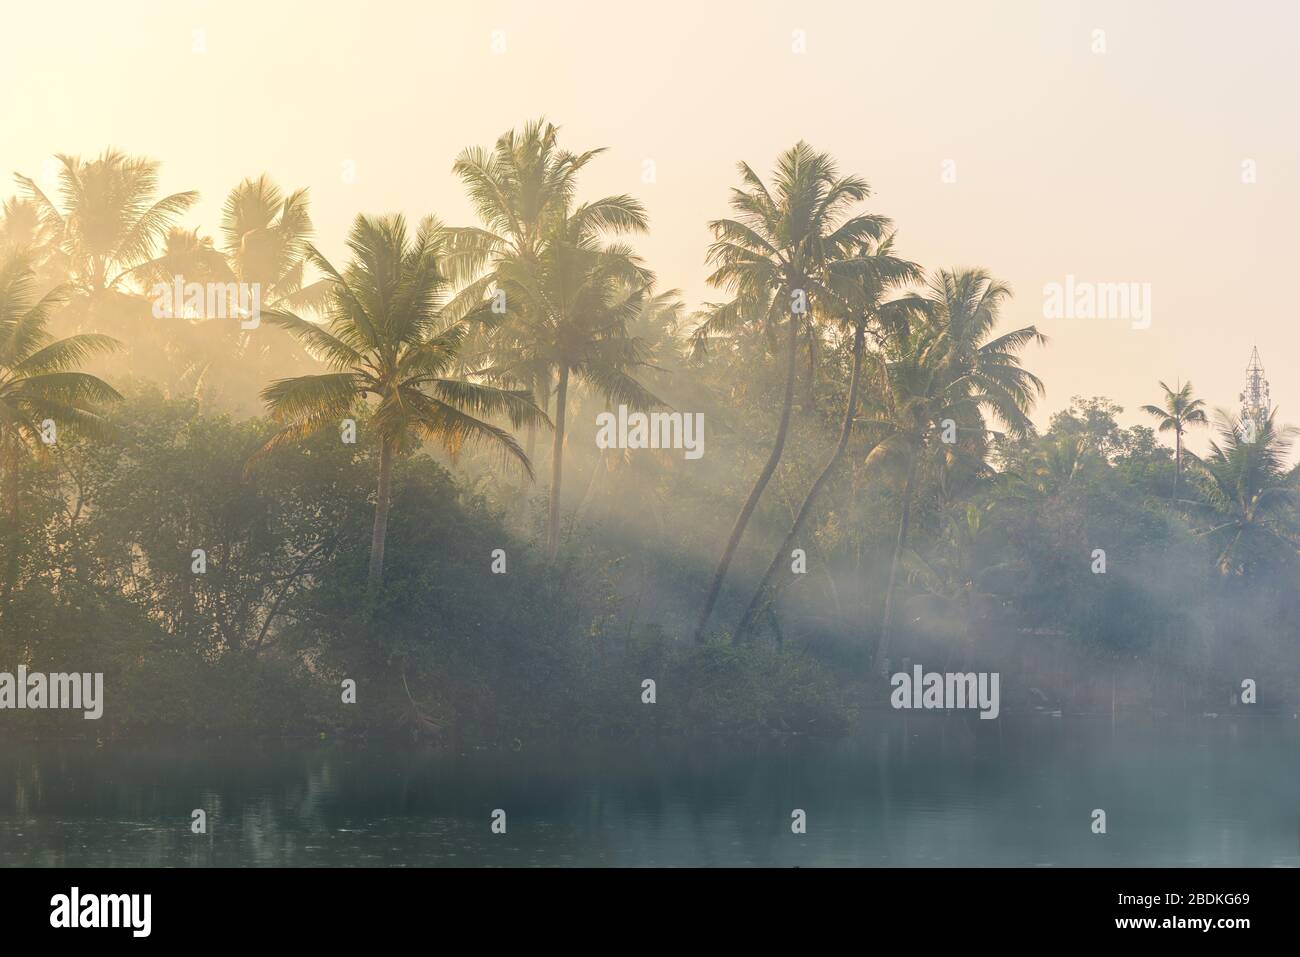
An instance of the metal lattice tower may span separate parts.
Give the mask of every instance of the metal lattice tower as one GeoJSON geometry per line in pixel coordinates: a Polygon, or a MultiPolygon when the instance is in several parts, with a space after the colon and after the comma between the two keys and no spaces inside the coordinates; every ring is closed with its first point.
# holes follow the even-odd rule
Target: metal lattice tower
{"type": "Polygon", "coordinates": [[[1240,395],[1243,422],[1250,421],[1260,425],[1266,420],[1271,410],[1271,404],[1268,381],[1264,377],[1264,372],[1257,347],[1253,347],[1247,371],[1246,389],[1240,395]]]}

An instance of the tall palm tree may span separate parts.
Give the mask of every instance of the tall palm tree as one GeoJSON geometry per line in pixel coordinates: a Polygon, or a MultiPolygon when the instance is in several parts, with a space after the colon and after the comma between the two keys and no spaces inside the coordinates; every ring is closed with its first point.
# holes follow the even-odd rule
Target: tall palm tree
{"type": "Polygon", "coordinates": [[[493,350],[493,374],[514,380],[514,369],[542,366],[556,371],[552,472],[548,512],[548,558],[556,558],[560,534],[560,508],[569,388],[573,381],[583,381],[610,402],[643,409],[659,403],[658,398],[628,373],[645,362],[648,349],[641,339],[629,333],[628,324],[637,318],[651,293],[654,277],[626,245],[602,243],[600,216],[592,217],[586,207],[579,207],[555,226],[536,261],[502,260],[494,266],[499,288],[524,307],[506,324],[499,346],[493,350]]]}
{"type": "Polygon", "coordinates": [[[307,189],[298,189],[287,196],[265,173],[256,179],[245,179],[230,192],[223,206],[221,228],[223,247],[233,275],[239,282],[260,285],[262,302],[272,306],[282,305],[292,309],[321,304],[330,289],[327,281],[304,284],[307,247],[313,228],[308,209],[307,189]]]}
{"type": "Polygon", "coordinates": [[[747,163],[737,165],[744,186],[733,189],[730,204],[735,216],[710,223],[714,237],[707,260],[715,269],[708,282],[735,295],[733,300],[716,308],[696,332],[697,343],[752,323],[775,333],[784,318],[786,332],[784,350],[785,384],[780,417],[771,452],[735,522],[709,586],[694,638],[701,642],[733,556],[761,496],[781,460],[792,413],[799,337],[818,308],[834,311],[834,301],[827,288],[829,264],[848,257],[858,244],[881,238],[889,222],[881,217],[849,214],[853,205],[870,195],[866,181],[854,176],[841,176],[832,158],[801,141],[777,159],[771,191],[747,163]]]}
{"type": "Polygon", "coordinates": [[[1221,409],[1215,414],[1219,441],[1211,443],[1209,455],[1197,462],[1203,479],[1201,486],[1206,501],[1184,503],[1207,518],[1201,534],[1217,545],[1217,566],[1224,575],[1244,575],[1265,558],[1295,559],[1298,543],[1297,531],[1286,522],[1286,513],[1297,499],[1287,464],[1290,449],[1299,430],[1292,427],[1280,428],[1275,424],[1276,410],[1254,424],[1253,441],[1246,441],[1250,431],[1240,417],[1221,409]]]}
{"type": "Polygon", "coordinates": [[[454,453],[467,442],[488,442],[532,475],[530,462],[507,430],[476,417],[503,415],[515,426],[544,418],[525,392],[502,389],[454,376],[469,329],[465,321],[448,321],[439,313],[450,283],[439,267],[450,234],[435,220],[427,217],[411,239],[403,216],[360,217],[355,220],[347,241],[353,260],[341,273],[313,246],[307,245],[307,260],[324,274],[331,287],[323,325],[306,320],[285,309],[270,309],[263,318],[287,330],[333,371],[275,380],[261,392],[272,416],[284,425],[254,457],[325,427],[333,427],[365,401],[373,404],[372,425],[379,437],[378,485],[368,578],[372,585],[381,582],[395,457],[413,448],[421,438],[434,440],[454,453]]]}
{"type": "MultiPolygon", "coordinates": [[[[326,280],[306,281],[306,248],[313,231],[305,188],[286,195],[266,174],[243,180],[229,192],[223,207],[220,231],[221,245],[231,280],[256,289],[262,308],[317,311],[324,305],[330,286],[326,280]]],[[[287,337],[259,329],[245,329],[239,324],[222,324],[220,331],[231,341],[221,352],[239,365],[238,379],[262,383],[268,378],[317,371],[310,357],[287,337]]]]}
{"type": "MultiPolygon", "coordinates": [[[[483,227],[459,230],[456,278],[467,283],[448,309],[453,313],[479,308],[486,294],[495,292],[496,278],[491,265],[500,260],[536,261],[548,228],[566,213],[574,200],[578,172],[604,149],[593,149],[577,155],[559,147],[559,128],[541,118],[500,136],[491,150],[470,146],[458,156],[452,168],[465,185],[483,227]]],[[[514,381],[532,391],[543,410],[549,414],[554,368],[536,356],[531,361],[518,356],[510,371],[514,381]]],[[[495,331],[491,340],[475,344],[486,351],[519,345],[508,328],[495,331]]],[[[531,460],[535,450],[536,426],[527,427],[526,450],[531,460]]],[[[627,202],[627,197],[610,197],[600,202],[601,206],[627,202]]]]}
{"type": "Polygon", "coordinates": [[[46,227],[55,235],[65,259],[74,292],[94,299],[105,292],[120,291],[133,272],[153,259],[158,246],[181,213],[189,209],[199,196],[191,190],[156,199],[159,163],[152,160],[128,156],[116,150],[108,150],[92,161],[58,153],[61,209],[30,178],[20,175],[15,177],[39,208],[46,227]]]}
{"type": "Polygon", "coordinates": [[[25,255],[11,251],[0,263],[0,463],[3,467],[3,499],[9,534],[7,566],[0,609],[4,607],[15,583],[19,518],[19,467],[25,454],[41,455],[47,453],[48,423],[54,423],[56,442],[59,434],[101,435],[106,430],[98,408],[121,397],[98,377],[77,371],[77,367],[92,356],[114,350],[119,343],[104,335],[82,334],[56,340],[46,329],[52,310],[64,300],[67,290],[59,287],[36,299],[36,274],[25,255]]]}
{"type": "Polygon", "coordinates": [[[893,234],[877,243],[867,241],[858,245],[850,258],[830,265],[828,272],[837,307],[833,318],[842,335],[849,338],[852,364],[839,439],[830,457],[799,508],[794,521],[742,617],[735,634],[738,641],[747,638],[759,613],[774,597],[782,570],[788,568],[787,557],[811,515],[816,499],[837,471],[847,451],[859,405],[858,400],[866,350],[867,330],[874,325],[882,335],[886,324],[905,320],[906,314],[920,305],[914,297],[906,296],[891,301],[886,298],[900,286],[921,279],[920,266],[893,256],[893,234]]]}
{"type": "MultiPolygon", "coordinates": [[[[465,185],[483,227],[457,230],[471,270],[476,270],[493,257],[529,258],[538,256],[548,237],[548,229],[573,208],[578,174],[604,147],[577,154],[560,148],[558,141],[559,128],[541,118],[502,135],[490,151],[477,147],[466,148],[456,159],[453,169],[465,185]]],[[[588,205],[607,210],[634,230],[643,219],[643,209],[626,195],[608,197],[588,205]]],[[[495,280],[490,272],[480,274],[466,297],[475,304],[495,280]]]]}
{"type": "Polygon", "coordinates": [[[576,204],[576,174],[603,149],[574,154],[558,148],[557,128],[540,120],[503,135],[491,152],[476,148],[464,150],[453,168],[466,184],[484,228],[458,230],[455,239],[457,278],[472,279],[452,304],[454,312],[484,318],[484,325],[495,325],[486,344],[493,377],[534,391],[548,409],[552,381],[556,387],[547,532],[547,557],[555,559],[560,541],[559,517],[569,386],[575,378],[583,380],[610,400],[641,408],[658,401],[627,372],[643,362],[645,346],[626,330],[648,296],[654,276],[626,245],[606,241],[621,234],[645,232],[648,224],[643,206],[627,194],[576,204]],[[494,318],[499,295],[505,303],[505,315],[494,318]]]}
{"type": "Polygon", "coordinates": [[[940,271],[932,277],[920,323],[896,323],[890,331],[885,367],[885,414],[875,421],[885,432],[868,461],[901,460],[904,477],[898,530],[886,588],[880,638],[873,659],[878,664],[887,656],[892,632],[898,572],[908,542],[914,494],[922,460],[937,452],[941,467],[952,467],[963,457],[983,461],[990,432],[984,416],[989,415],[1016,438],[1033,432],[1028,413],[1044,391],[1043,383],[1021,366],[1017,353],[1030,342],[1046,343],[1046,338],[1031,325],[990,339],[1011,290],[981,270],[940,271]],[[944,432],[956,429],[956,442],[943,442],[944,432]]]}
{"type": "Polygon", "coordinates": [[[1164,392],[1163,407],[1149,404],[1142,407],[1143,411],[1159,420],[1158,431],[1163,432],[1174,431],[1176,441],[1175,470],[1172,498],[1177,499],[1183,463],[1183,434],[1188,426],[1208,424],[1203,401],[1192,397],[1192,382],[1185,383],[1177,389],[1171,389],[1161,380],[1160,385],[1164,392]]]}

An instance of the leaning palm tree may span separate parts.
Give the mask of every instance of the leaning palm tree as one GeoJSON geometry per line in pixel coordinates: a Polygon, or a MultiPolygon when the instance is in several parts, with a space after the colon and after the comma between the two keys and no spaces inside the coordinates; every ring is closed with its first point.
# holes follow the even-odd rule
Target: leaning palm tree
{"type": "Polygon", "coordinates": [[[1288,511],[1296,502],[1294,484],[1287,465],[1290,449],[1299,430],[1292,427],[1280,428],[1275,424],[1276,409],[1261,419],[1247,421],[1223,409],[1215,414],[1219,440],[1211,443],[1209,456],[1197,461],[1204,501],[1183,503],[1205,517],[1200,533],[1217,547],[1217,566],[1224,575],[1246,575],[1266,557],[1289,561],[1295,559],[1300,538],[1286,520],[1288,511]]]}
{"type": "Polygon", "coordinates": [[[828,270],[831,289],[837,309],[833,317],[843,340],[847,340],[852,358],[844,413],[838,441],[829,459],[807,494],[791,527],[745,611],[735,633],[737,640],[747,638],[760,612],[772,602],[778,589],[778,578],[788,566],[786,558],[812,513],[815,500],[837,471],[847,451],[858,411],[868,329],[873,327],[882,338],[888,325],[906,320],[908,313],[921,307],[916,297],[887,298],[901,286],[919,280],[922,274],[920,267],[893,255],[893,234],[878,242],[865,241],[853,250],[851,258],[832,264],[828,270]]]}
{"type": "Polygon", "coordinates": [[[64,301],[67,291],[60,287],[36,299],[36,274],[25,255],[10,252],[0,263],[0,462],[3,466],[3,499],[9,534],[7,565],[0,608],[4,607],[15,583],[19,513],[19,468],[24,455],[44,455],[61,434],[101,435],[106,430],[98,408],[121,397],[98,377],[75,370],[88,358],[114,350],[119,343],[104,335],[82,334],[56,340],[46,329],[52,310],[64,301]]]}
{"type": "Polygon", "coordinates": [[[626,328],[642,309],[654,277],[627,246],[607,241],[622,234],[645,232],[648,224],[643,206],[627,194],[576,204],[576,176],[602,149],[576,154],[559,149],[557,128],[541,119],[503,135],[491,151],[471,147],[458,156],[454,169],[466,185],[483,228],[457,230],[454,241],[456,278],[469,281],[450,306],[454,314],[480,316],[489,332],[480,344],[495,379],[531,390],[549,412],[549,397],[554,382],[555,406],[546,548],[550,559],[557,555],[568,393],[572,380],[583,380],[606,398],[640,408],[654,403],[656,398],[628,374],[644,360],[645,345],[626,328]]]}
{"type": "Polygon", "coordinates": [[[854,176],[841,177],[832,158],[801,141],[779,157],[774,172],[774,189],[770,189],[746,162],[738,165],[744,187],[732,190],[731,206],[735,216],[710,223],[714,236],[707,259],[715,268],[708,282],[733,293],[735,299],[714,309],[696,332],[696,344],[707,343],[711,337],[754,324],[774,334],[785,320],[784,368],[785,384],[778,427],[769,456],[737,518],[714,573],[696,629],[695,640],[701,642],[732,559],[752,515],[783,454],[792,412],[799,338],[817,310],[834,311],[834,300],[827,287],[829,264],[850,256],[854,246],[881,238],[889,222],[881,217],[849,214],[853,205],[870,195],[866,181],[854,176]]]}
{"type": "Polygon", "coordinates": [[[307,258],[331,283],[324,324],[308,321],[284,308],[264,311],[264,319],[289,331],[332,372],[276,380],[260,393],[272,415],[284,427],[271,437],[250,463],[278,446],[338,423],[365,401],[373,405],[372,425],[379,439],[378,484],[368,577],[372,586],[381,582],[395,457],[414,448],[421,438],[437,442],[453,453],[469,442],[489,443],[531,475],[531,464],[508,430],[476,417],[504,415],[514,426],[545,419],[525,392],[498,388],[454,374],[461,364],[460,352],[470,330],[466,321],[447,321],[440,313],[449,284],[440,267],[449,232],[432,218],[425,218],[412,240],[403,216],[367,217],[356,218],[347,242],[353,259],[342,273],[312,246],[306,247],[307,258]]]}
{"type": "Polygon", "coordinates": [[[874,420],[884,434],[867,461],[900,461],[904,477],[898,530],[885,595],[880,637],[873,660],[881,663],[887,655],[892,631],[898,574],[908,540],[914,496],[921,462],[936,452],[941,466],[950,468],[962,460],[983,462],[991,432],[984,417],[988,414],[1016,438],[1033,433],[1029,415],[1035,400],[1045,392],[1042,382],[1021,366],[1017,353],[1030,342],[1046,343],[1046,338],[1031,325],[990,339],[1010,290],[981,270],[939,271],[931,280],[921,323],[893,325],[885,366],[884,414],[874,420]]]}
{"type": "Polygon", "coordinates": [[[1192,397],[1192,385],[1190,381],[1173,390],[1162,381],[1158,383],[1164,391],[1163,407],[1149,404],[1142,407],[1143,411],[1159,420],[1158,431],[1163,432],[1174,431],[1176,444],[1175,469],[1172,498],[1177,499],[1183,463],[1183,436],[1187,426],[1208,424],[1203,401],[1192,397]]]}

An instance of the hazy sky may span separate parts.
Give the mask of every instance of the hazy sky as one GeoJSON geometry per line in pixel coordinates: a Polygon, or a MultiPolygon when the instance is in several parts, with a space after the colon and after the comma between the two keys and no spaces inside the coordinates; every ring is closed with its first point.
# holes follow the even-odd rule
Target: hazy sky
{"type": "Polygon", "coordinates": [[[1126,407],[1125,424],[1144,420],[1136,406],[1158,399],[1157,379],[1191,378],[1211,405],[1235,405],[1252,345],[1258,343],[1283,418],[1300,423],[1300,380],[1287,372],[1300,344],[1300,308],[1281,294],[1296,264],[1295,216],[1300,207],[1300,131],[1294,103],[1300,84],[1300,7],[1285,3],[1197,2],[717,2],[614,3],[171,0],[104,3],[5,4],[0,165],[38,177],[53,151],[93,155],[110,145],[163,160],[163,186],[203,193],[189,223],[215,233],[224,194],[241,178],[267,172],[285,188],[309,186],[320,246],[336,255],[354,213],[399,211],[468,223],[471,213],[450,167],[457,152],[540,114],[558,123],[569,148],[610,147],[585,177],[585,196],[632,191],[649,207],[653,232],[637,244],[665,285],[681,287],[692,305],[711,295],[704,283],[708,219],[723,213],[740,158],[766,173],[778,153],[802,137],[872,183],[871,209],[895,218],[902,252],[927,266],[984,266],[1016,291],[1007,322],[1040,324],[1053,343],[1026,356],[1050,389],[1039,421],[1077,394],[1106,394],[1126,407]],[[1081,281],[1151,283],[1152,327],[1135,331],[1123,320],[1043,319],[1043,285],[1070,275],[1081,281]],[[1254,160],[1258,182],[1242,183],[1244,160],[1254,160]],[[646,159],[655,163],[656,183],[641,182],[646,159]],[[1104,30],[1105,53],[1093,53],[1094,30],[1104,30]],[[943,182],[945,160],[955,163],[956,182],[943,182]],[[355,183],[344,182],[344,161],[355,162],[355,183]]]}

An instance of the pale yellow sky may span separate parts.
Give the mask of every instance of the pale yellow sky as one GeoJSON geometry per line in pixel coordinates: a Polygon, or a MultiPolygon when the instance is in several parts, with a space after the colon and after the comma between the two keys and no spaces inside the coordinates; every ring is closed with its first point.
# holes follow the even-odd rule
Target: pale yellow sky
{"type": "Polygon", "coordinates": [[[1037,323],[1054,341],[1027,358],[1049,387],[1040,422],[1076,394],[1106,394],[1126,407],[1125,424],[1143,421],[1136,406],[1158,399],[1156,379],[1190,378],[1211,405],[1235,405],[1252,344],[1258,344],[1283,418],[1300,423],[1300,383],[1287,374],[1300,342],[1298,306],[1281,295],[1296,261],[1295,215],[1300,208],[1300,134],[1293,102],[1300,85],[1300,7],[1278,2],[868,2],[470,3],[202,0],[41,3],[18,0],[0,12],[6,47],[0,66],[4,169],[41,177],[44,160],[55,151],[92,155],[110,145],[163,160],[164,187],[203,192],[190,223],[215,232],[224,195],[239,179],[268,171],[285,188],[309,186],[320,245],[334,255],[355,212],[435,213],[449,222],[470,222],[470,211],[449,166],[462,146],[488,145],[504,130],[542,113],[561,125],[570,148],[610,147],[585,178],[587,196],[626,191],[642,197],[652,217],[652,233],[637,244],[665,285],[682,287],[692,305],[705,298],[706,220],[722,214],[739,158],[766,172],[779,151],[803,137],[873,184],[872,209],[896,219],[902,252],[929,267],[980,265],[1009,282],[1017,293],[1007,323],[1037,323]],[[1043,286],[1069,275],[1090,281],[1152,283],[1152,328],[1137,331],[1121,320],[1043,320],[1043,286]],[[1257,183],[1242,184],[1242,162],[1256,163],[1257,183]],[[641,182],[645,159],[655,161],[657,182],[641,182]],[[1105,30],[1105,54],[1092,52],[1096,29],[1105,30]],[[955,162],[956,183],[943,183],[944,161],[955,162]],[[343,163],[355,162],[356,182],[344,183],[343,163]],[[806,53],[794,53],[796,29],[805,32],[806,53]],[[495,30],[504,31],[505,52],[492,50],[495,30]],[[197,30],[207,52],[194,52],[197,30]]]}

